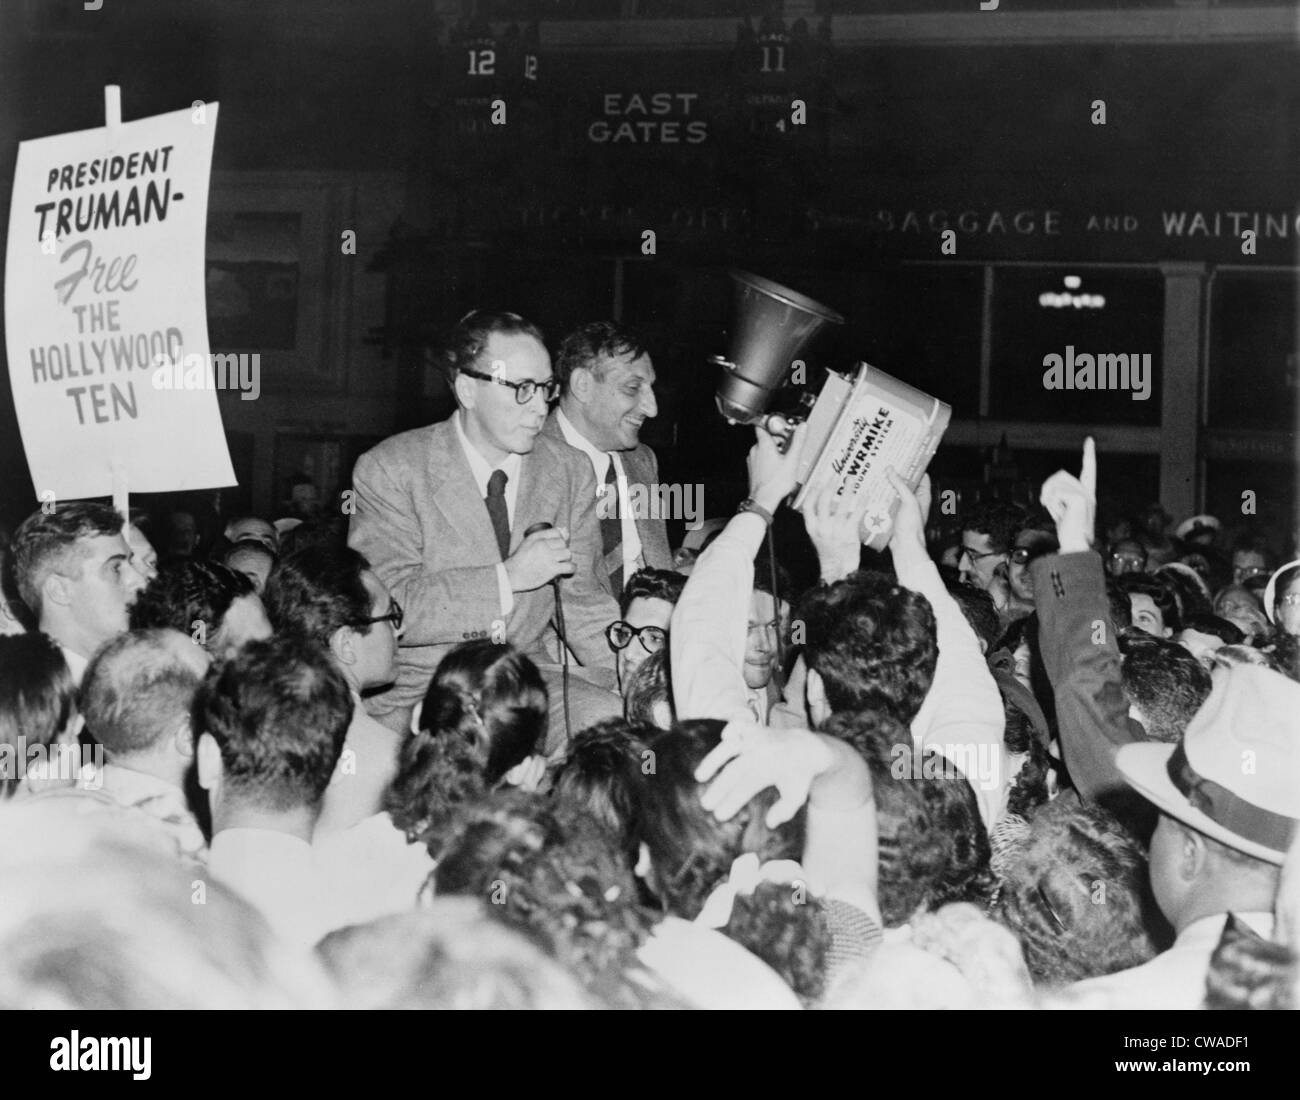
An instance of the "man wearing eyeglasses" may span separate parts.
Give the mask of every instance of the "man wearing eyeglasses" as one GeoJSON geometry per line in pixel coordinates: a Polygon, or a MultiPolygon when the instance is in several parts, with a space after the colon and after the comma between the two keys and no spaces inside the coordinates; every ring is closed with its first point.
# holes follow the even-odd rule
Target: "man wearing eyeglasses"
{"type": "MultiPolygon", "coordinates": [[[[439,660],[455,644],[480,637],[512,642],[546,668],[553,706],[559,697],[553,580],[562,582],[567,646],[582,664],[613,671],[613,658],[603,636],[606,626],[618,616],[616,604],[597,578],[601,556],[594,475],[588,459],[540,433],[559,388],[540,330],[517,314],[477,311],[462,319],[451,335],[445,360],[459,409],[448,420],[390,438],[360,458],[354,471],[355,511],[350,520],[349,544],[364,554],[404,609],[406,632],[401,642],[397,685],[367,702],[372,714],[391,729],[406,730],[413,704],[421,697],[439,660]]],[[[586,690],[575,681],[572,712],[575,725],[611,715],[606,693],[586,690]]]]}
{"type": "Polygon", "coordinates": [[[563,388],[559,404],[547,419],[544,434],[585,454],[593,466],[600,502],[597,508],[603,558],[600,578],[617,600],[626,581],[640,568],[671,569],[673,563],[666,532],[665,517],[636,504],[658,498],[658,465],[653,451],[638,440],[642,425],[659,412],[654,392],[655,373],[649,353],[636,333],[610,321],[585,324],[566,337],[557,354],[556,371],[563,388]]]}
{"type": "Polygon", "coordinates": [[[642,569],[631,576],[620,597],[620,619],[607,627],[606,638],[616,657],[616,667],[620,691],[626,691],[634,670],[652,654],[666,646],[673,611],[686,583],[686,577],[674,571],[657,569],[642,569]]]}

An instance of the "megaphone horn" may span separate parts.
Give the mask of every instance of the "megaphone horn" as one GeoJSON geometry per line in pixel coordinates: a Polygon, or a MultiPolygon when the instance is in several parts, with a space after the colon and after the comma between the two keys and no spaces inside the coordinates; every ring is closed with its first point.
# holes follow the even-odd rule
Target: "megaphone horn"
{"type": "Polygon", "coordinates": [[[774,282],[743,271],[731,271],[736,288],[732,335],[728,356],[712,358],[725,369],[716,396],[718,410],[729,422],[752,423],[762,420],[774,396],[802,350],[829,324],[843,324],[844,317],[815,301],[774,282]]]}

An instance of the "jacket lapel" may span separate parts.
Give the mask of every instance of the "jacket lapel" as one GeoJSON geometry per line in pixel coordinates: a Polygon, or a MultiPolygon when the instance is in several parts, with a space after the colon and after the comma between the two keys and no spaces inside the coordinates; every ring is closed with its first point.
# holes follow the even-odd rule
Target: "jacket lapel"
{"type": "MultiPolygon", "coordinates": [[[[430,484],[433,488],[433,502],[441,513],[446,524],[469,548],[469,561],[492,563],[500,560],[499,550],[484,499],[479,496],[474,478],[452,422],[443,421],[443,430],[435,433],[429,451],[430,484]]],[[[524,488],[520,485],[520,501],[524,488]]],[[[512,545],[516,542],[512,531],[512,545]]]]}

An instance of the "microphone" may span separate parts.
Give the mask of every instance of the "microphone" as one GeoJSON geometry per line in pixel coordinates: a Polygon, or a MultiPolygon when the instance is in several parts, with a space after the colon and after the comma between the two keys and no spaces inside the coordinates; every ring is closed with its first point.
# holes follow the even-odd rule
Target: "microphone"
{"type": "MultiPolygon", "coordinates": [[[[562,670],[562,690],[567,741],[572,742],[569,696],[569,659],[559,574],[549,582],[554,591],[555,601],[555,627],[559,639],[562,670]]],[[[525,539],[537,532],[552,529],[554,525],[546,521],[540,521],[529,526],[524,533],[525,539]]]]}

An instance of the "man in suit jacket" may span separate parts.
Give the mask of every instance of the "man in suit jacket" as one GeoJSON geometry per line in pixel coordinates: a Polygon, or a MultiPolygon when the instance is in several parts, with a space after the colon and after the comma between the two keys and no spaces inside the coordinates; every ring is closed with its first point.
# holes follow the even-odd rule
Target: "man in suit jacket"
{"type": "Polygon", "coordinates": [[[664,518],[657,506],[652,510],[647,505],[660,501],[657,460],[652,450],[638,439],[643,421],[658,414],[653,389],[655,375],[651,359],[637,334],[612,322],[593,322],[580,327],[565,338],[556,358],[556,375],[562,387],[560,405],[548,418],[542,435],[584,453],[594,471],[600,504],[597,510],[603,562],[599,572],[602,585],[617,599],[627,579],[641,567],[673,569],[664,518]]]}
{"type": "MultiPolygon", "coordinates": [[[[612,669],[613,659],[603,632],[617,617],[617,605],[597,580],[600,545],[594,480],[589,461],[541,434],[548,407],[559,389],[539,329],[516,314],[479,312],[468,315],[454,331],[447,359],[459,408],[448,421],[393,436],[359,458],[354,471],[355,511],[350,524],[349,544],[364,554],[405,611],[396,686],[367,703],[376,719],[403,730],[442,656],[458,642],[484,637],[510,641],[542,664],[556,660],[559,648],[552,624],[556,603],[551,581],[562,577],[567,644],[579,662],[612,669]],[[549,528],[525,535],[537,523],[549,528]]],[[[592,716],[583,707],[575,707],[575,729],[592,716]]]]}

